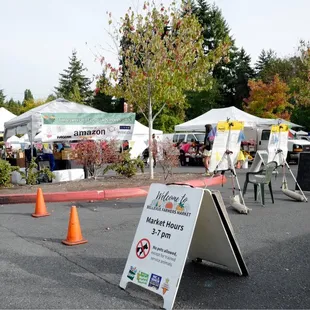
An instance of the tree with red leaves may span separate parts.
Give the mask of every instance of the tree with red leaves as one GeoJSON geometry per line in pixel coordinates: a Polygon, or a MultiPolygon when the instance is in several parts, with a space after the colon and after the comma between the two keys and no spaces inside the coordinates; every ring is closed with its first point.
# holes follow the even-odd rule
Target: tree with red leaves
{"type": "Polygon", "coordinates": [[[110,140],[108,141],[103,141],[99,142],[93,141],[83,141],[79,142],[75,148],[74,152],[75,161],[79,164],[83,165],[87,172],[87,175],[96,179],[100,174],[103,174],[103,166],[108,164],[117,163],[120,161],[119,154],[119,143],[115,140],[110,140]]]}
{"type": "Polygon", "coordinates": [[[250,88],[250,97],[244,100],[244,110],[249,113],[250,113],[259,117],[268,118],[281,118],[286,120],[290,120],[291,113],[290,111],[293,107],[293,105],[289,103],[289,88],[286,83],[280,80],[279,76],[275,75],[273,80],[269,83],[265,83],[261,80],[256,81],[251,79],[248,84],[250,88]]]}

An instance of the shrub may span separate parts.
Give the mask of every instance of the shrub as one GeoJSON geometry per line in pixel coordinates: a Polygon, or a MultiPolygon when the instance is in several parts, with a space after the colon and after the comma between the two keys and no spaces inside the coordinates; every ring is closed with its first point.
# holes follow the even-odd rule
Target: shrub
{"type": "Polygon", "coordinates": [[[11,166],[9,162],[5,160],[0,159],[0,187],[7,187],[11,185],[11,175],[13,171],[19,171],[19,167],[15,166],[11,166]]]}
{"type": "Polygon", "coordinates": [[[144,172],[144,163],[140,158],[132,159],[131,160],[130,154],[130,150],[127,150],[122,153],[121,153],[119,157],[119,161],[115,163],[109,165],[104,169],[104,173],[105,173],[110,170],[114,170],[117,174],[128,177],[129,178],[133,176],[137,173],[137,172],[139,168],[142,173],[144,172]]]}
{"type": "Polygon", "coordinates": [[[83,165],[86,170],[87,174],[96,179],[102,172],[103,166],[107,164],[116,163],[119,161],[119,157],[118,142],[112,139],[113,140],[100,142],[92,141],[82,141],[78,143],[73,152],[73,155],[77,163],[83,165]]]}
{"type": "Polygon", "coordinates": [[[41,179],[43,179],[46,183],[56,177],[55,176],[51,171],[50,171],[48,167],[45,167],[40,170],[38,170],[38,166],[36,162],[35,163],[35,158],[32,158],[31,162],[30,163],[26,174],[22,173],[22,177],[26,180],[26,184],[31,185],[39,184],[41,179]]]}

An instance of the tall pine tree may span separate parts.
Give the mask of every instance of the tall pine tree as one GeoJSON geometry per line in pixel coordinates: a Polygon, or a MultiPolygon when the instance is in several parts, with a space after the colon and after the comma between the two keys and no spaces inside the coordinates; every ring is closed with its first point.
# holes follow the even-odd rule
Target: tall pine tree
{"type": "Polygon", "coordinates": [[[28,101],[34,100],[34,98],[30,89],[26,89],[24,92],[24,98],[23,102],[28,101]]]}
{"type": "Polygon", "coordinates": [[[221,98],[220,99],[220,104],[226,107],[230,106],[234,106],[238,108],[242,108],[243,99],[248,97],[250,90],[248,86],[248,81],[254,77],[255,73],[251,66],[251,60],[250,56],[246,54],[245,50],[242,47],[239,51],[234,45],[230,53],[230,58],[229,62],[222,66],[217,66],[214,71],[214,77],[218,82],[220,89],[221,98]]]}
{"type": "Polygon", "coordinates": [[[276,60],[277,56],[275,52],[274,51],[270,49],[266,51],[266,50],[263,49],[261,52],[257,61],[255,64],[255,69],[256,73],[260,79],[260,77],[261,73],[270,65],[272,61],[276,60]]]}
{"type": "Polygon", "coordinates": [[[197,4],[192,4],[192,11],[198,18],[203,28],[204,44],[205,54],[213,50],[218,47],[221,43],[225,42],[230,45],[227,57],[223,57],[220,63],[216,65],[213,72],[214,86],[212,90],[204,93],[193,93],[187,94],[188,102],[190,107],[187,111],[187,118],[190,119],[208,111],[210,108],[233,106],[242,107],[242,99],[249,96],[248,80],[254,77],[254,72],[250,64],[251,60],[249,56],[245,53],[244,49],[239,50],[236,46],[234,41],[230,34],[230,29],[219,8],[214,5],[210,5],[206,0],[197,0],[197,4]]]}
{"type": "Polygon", "coordinates": [[[5,102],[5,98],[6,96],[4,94],[3,89],[0,89],[0,107],[2,107],[3,106],[5,102]]]}
{"type": "Polygon", "coordinates": [[[71,58],[69,56],[69,65],[68,69],[64,69],[64,73],[60,73],[59,86],[55,87],[56,91],[57,97],[61,97],[68,100],[72,100],[79,101],[79,103],[90,104],[92,97],[92,92],[90,88],[91,80],[84,75],[84,73],[86,70],[83,65],[81,61],[77,57],[77,52],[73,50],[71,58]]]}

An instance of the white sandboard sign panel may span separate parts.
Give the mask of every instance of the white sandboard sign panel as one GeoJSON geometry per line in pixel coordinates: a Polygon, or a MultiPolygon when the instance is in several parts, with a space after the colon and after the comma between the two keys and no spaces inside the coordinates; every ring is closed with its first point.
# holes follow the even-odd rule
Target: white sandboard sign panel
{"type": "Polygon", "coordinates": [[[283,164],[283,160],[286,160],[287,155],[288,151],[288,139],[289,127],[286,125],[282,124],[280,125],[272,125],[271,129],[268,146],[268,162],[275,161],[276,161],[278,165],[282,165],[283,164]],[[278,149],[282,151],[282,153],[277,153],[278,149]]]}
{"type": "Polygon", "coordinates": [[[228,122],[226,121],[222,121],[217,123],[217,130],[213,145],[212,153],[211,155],[209,169],[210,172],[219,171],[225,171],[230,169],[230,165],[228,160],[228,156],[224,155],[227,150],[231,151],[230,158],[233,165],[236,162],[240,151],[241,142],[240,135],[241,130],[245,127],[243,122],[235,121],[228,122]]]}
{"type": "MultiPolygon", "coordinates": [[[[129,281],[133,283],[162,296],[164,300],[164,309],[172,309],[174,303],[188,253],[191,243],[202,201],[207,194],[211,198],[211,192],[207,190],[185,186],[179,186],[175,185],[171,186],[160,184],[152,184],[150,188],[126,264],[120,283],[120,287],[125,289],[129,281]]],[[[238,258],[234,257],[235,263],[229,262],[225,265],[234,269],[231,269],[241,275],[242,271],[239,267],[238,258]]],[[[205,253],[200,253],[203,259],[209,256],[205,253]]],[[[195,256],[196,249],[191,250],[193,256],[195,256]]],[[[209,237],[214,240],[219,241],[213,236],[209,237]]],[[[227,254],[227,258],[231,260],[231,255],[227,254]]],[[[231,247],[229,251],[234,251],[231,247]]]]}

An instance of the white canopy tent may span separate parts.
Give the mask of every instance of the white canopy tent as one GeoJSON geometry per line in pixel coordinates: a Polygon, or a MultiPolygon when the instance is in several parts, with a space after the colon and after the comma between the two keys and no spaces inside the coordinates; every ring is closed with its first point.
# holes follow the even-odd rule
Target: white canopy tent
{"type": "MultiPolygon", "coordinates": [[[[149,137],[149,127],[145,126],[137,121],[136,120],[132,138],[133,139],[129,142],[131,149],[131,154],[132,158],[135,158],[141,156],[142,152],[148,147],[149,137]]],[[[156,136],[156,140],[161,140],[163,135],[163,131],[153,129],[152,131],[156,136]]]]}
{"type": "Polygon", "coordinates": [[[4,139],[5,141],[10,137],[17,134],[23,135],[28,134],[30,141],[34,141],[34,137],[39,133],[42,126],[42,113],[101,113],[102,111],[96,109],[89,106],[84,105],[73,102],[60,98],[42,105],[34,108],[11,120],[4,123],[5,128],[4,139]]]}
{"type": "Polygon", "coordinates": [[[20,144],[21,142],[19,137],[18,139],[18,137],[14,135],[12,136],[8,139],[7,140],[8,143],[13,144],[20,144]]]}
{"type": "Polygon", "coordinates": [[[290,129],[290,131],[293,135],[300,136],[308,136],[308,132],[302,131],[303,130],[297,131],[290,129]]]}
{"type": "Polygon", "coordinates": [[[299,127],[299,128],[303,127],[303,126],[290,122],[280,118],[276,119],[272,119],[262,118],[262,124],[265,125],[270,126],[272,125],[285,124],[289,126],[294,128],[299,127]]]}
{"type": "MultiPolygon", "coordinates": [[[[206,124],[216,125],[220,121],[224,121],[228,119],[232,121],[232,120],[243,121],[245,127],[251,128],[255,128],[257,126],[269,126],[280,123],[278,119],[266,119],[257,117],[243,111],[233,106],[225,108],[212,109],[206,113],[196,118],[181,124],[175,126],[175,131],[188,131],[186,132],[195,131],[204,132],[206,124]]],[[[283,120],[279,120],[283,123],[285,123],[293,127],[302,127],[300,126],[283,120]]]]}
{"type": "MultiPolygon", "coordinates": [[[[149,133],[149,127],[146,126],[142,124],[137,121],[135,121],[134,129],[133,134],[133,136],[146,135],[150,134],[149,133]]],[[[151,131],[156,135],[162,135],[163,133],[163,131],[154,129],[151,131]]]]}
{"type": "MultiPolygon", "coordinates": [[[[23,142],[47,142],[41,133],[43,121],[42,120],[42,114],[47,113],[107,113],[85,105],[83,105],[63,99],[57,99],[28,111],[12,120],[5,123],[5,132],[4,139],[7,140],[12,136],[17,134],[24,135],[26,137],[23,142]]],[[[143,150],[147,147],[148,144],[149,128],[135,120],[135,122],[131,144],[132,146],[132,156],[139,156],[143,150]]],[[[153,130],[153,131],[159,140],[163,133],[161,130],[153,130]]]]}
{"type": "Polygon", "coordinates": [[[11,120],[12,119],[16,117],[16,115],[12,113],[3,107],[1,107],[0,110],[0,132],[4,132],[4,123],[11,120]]]}
{"type": "MultiPolygon", "coordinates": [[[[106,113],[92,107],[68,101],[60,98],[37,107],[32,109],[17,117],[16,117],[10,121],[5,122],[5,140],[14,135],[19,134],[21,135],[28,134],[29,140],[36,141],[40,141],[40,137],[39,132],[41,131],[42,123],[42,114],[47,113],[106,113]]],[[[137,121],[135,121],[133,136],[148,135],[149,128],[145,126],[137,121]]],[[[153,130],[154,133],[159,135],[163,133],[161,132],[163,131],[153,130]]]]}
{"type": "Polygon", "coordinates": [[[6,141],[6,144],[8,147],[12,147],[12,149],[16,150],[24,148],[29,145],[30,145],[28,138],[28,136],[26,135],[23,137],[19,138],[15,135],[11,137],[6,141]]]}
{"type": "Polygon", "coordinates": [[[233,120],[243,121],[246,127],[254,127],[261,122],[261,119],[236,108],[237,107],[227,107],[229,108],[212,109],[206,113],[196,118],[181,124],[175,126],[175,131],[195,131],[204,132],[206,124],[216,125],[220,121],[224,121],[228,119],[233,120]]]}

